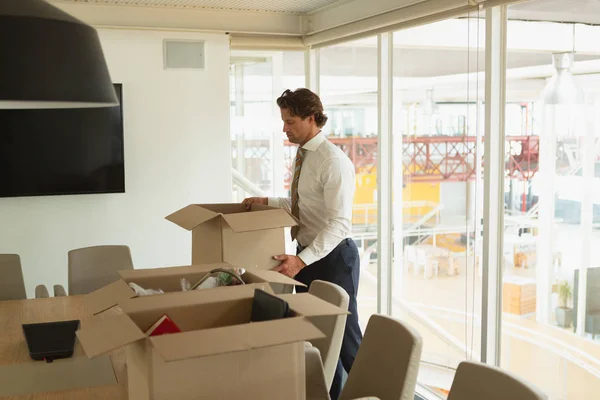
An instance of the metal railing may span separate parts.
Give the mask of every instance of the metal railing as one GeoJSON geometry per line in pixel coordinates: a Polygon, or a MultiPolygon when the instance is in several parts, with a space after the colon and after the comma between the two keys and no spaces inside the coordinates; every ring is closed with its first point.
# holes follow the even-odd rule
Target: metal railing
{"type": "Polygon", "coordinates": [[[234,168],[231,168],[232,174],[233,186],[237,186],[243,190],[247,193],[252,196],[265,197],[266,195],[259,187],[245,177],[238,171],[234,168]]]}
{"type": "MultiPolygon", "coordinates": [[[[413,225],[422,225],[430,221],[435,216],[435,224],[439,224],[440,216],[440,212],[443,207],[441,204],[430,201],[408,201],[402,203],[403,212],[406,221],[408,215],[409,219],[413,217],[416,218],[410,221],[409,229],[412,229],[413,225]],[[406,212],[407,209],[411,210],[410,212],[406,212]]],[[[353,221],[354,225],[364,226],[369,225],[376,225],[378,212],[376,203],[369,203],[365,204],[357,204],[353,206],[353,221]]]]}

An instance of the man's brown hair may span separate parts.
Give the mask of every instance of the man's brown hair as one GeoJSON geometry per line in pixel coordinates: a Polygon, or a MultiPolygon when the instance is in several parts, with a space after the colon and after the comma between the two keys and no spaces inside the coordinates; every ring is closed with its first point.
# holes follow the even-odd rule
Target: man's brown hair
{"type": "Polygon", "coordinates": [[[323,105],[318,95],[305,88],[300,88],[293,91],[289,90],[285,90],[281,96],[277,100],[278,106],[282,109],[287,109],[293,116],[297,116],[303,119],[313,116],[317,127],[322,128],[325,124],[328,118],[324,113],[323,105]]]}

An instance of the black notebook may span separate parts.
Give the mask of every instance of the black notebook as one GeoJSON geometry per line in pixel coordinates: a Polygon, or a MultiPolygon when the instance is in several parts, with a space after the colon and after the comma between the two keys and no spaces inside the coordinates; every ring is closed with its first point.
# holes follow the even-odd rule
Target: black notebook
{"type": "Polygon", "coordinates": [[[23,324],[22,327],[31,358],[35,360],[43,360],[50,362],[55,359],[72,357],[76,340],[76,331],[79,329],[80,320],[72,320],[70,321],[65,321],[45,323],[23,324]]]}
{"type": "Polygon", "coordinates": [[[284,300],[259,289],[255,289],[252,308],[251,322],[256,322],[280,319],[288,317],[289,313],[289,304],[284,300]]]}

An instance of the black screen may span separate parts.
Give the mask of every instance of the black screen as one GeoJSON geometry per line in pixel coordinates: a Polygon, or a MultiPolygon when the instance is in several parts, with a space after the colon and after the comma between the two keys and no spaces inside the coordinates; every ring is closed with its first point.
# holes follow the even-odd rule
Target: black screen
{"type": "MultiPolygon", "coordinates": [[[[32,110],[0,110],[0,197],[34,196],[43,195],[103,193],[116,193],[125,191],[122,105],[108,108],[32,110]]],[[[122,84],[114,84],[119,103],[122,104],[122,84]]]]}

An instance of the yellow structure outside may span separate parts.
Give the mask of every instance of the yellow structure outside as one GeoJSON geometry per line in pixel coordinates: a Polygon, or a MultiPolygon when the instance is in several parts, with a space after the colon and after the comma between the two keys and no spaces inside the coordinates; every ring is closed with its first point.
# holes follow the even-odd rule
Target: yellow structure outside
{"type": "MultiPolygon", "coordinates": [[[[440,184],[427,182],[410,182],[405,182],[402,191],[404,205],[403,208],[403,220],[405,224],[415,221],[433,209],[436,205],[440,203],[440,184]],[[422,202],[427,202],[425,206],[422,202]]],[[[374,167],[368,172],[363,169],[356,173],[356,190],[354,200],[353,225],[377,225],[377,173],[374,167]]],[[[460,234],[447,234],[436,236],[435,243],[436,247],[445,248],[453,252],[461,252],[465,250],[465,246],[460,243],[460,234]]],[[[424,240],[424,244],[433,244],[433,237],[424,240]]]]}
{"type": "MultiPolygon", "coordinates": [[[[359,170],[356,175],[356,190],[354,200],[354,204],[353,223],[358,225],[367,224],[377,224],[377,174],[376,167],[367,172],[364,168],[359,170]]],[[[409,222],[417,219],[421,216],[432,210],[435,204],[439,204],[440,200],[440,187],[439,183],[420,182],[404,182],[404,187],[402,191],[405,207],[403,207],[403,215],[404,221],[409,222]],[[427,206],[410,206],[410,203],[422,202],[426,201],[431,204],[427,206]]]]}

